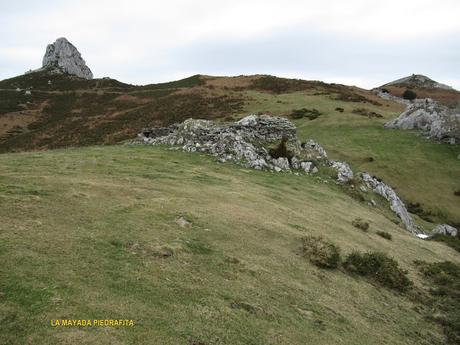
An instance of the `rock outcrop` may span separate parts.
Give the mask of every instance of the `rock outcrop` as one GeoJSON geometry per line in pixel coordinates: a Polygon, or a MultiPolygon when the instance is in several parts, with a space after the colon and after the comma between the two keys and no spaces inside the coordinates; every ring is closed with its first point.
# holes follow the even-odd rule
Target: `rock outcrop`
{"type": "Polygon", "coordinates": [[[353,179],[353,174],[352,170],[349,165],[345,162],[335,161],[331,161],[330,163],[331,167],[337,171],[337,180],[341,183],[345,183],[352,179],[353,179]]]}
{"type": "Polygon", "coordinates": [[[392,120],[385,124],[385,128],[400,129],[417,129],[423,132],[430,138],[454,144],[460,142],[460,112],[448,108],[430,99],[418,99],[408,105],[405,111],[399,115],[396,119],[392,120]]]}
{"type": "Polygon", "coordinates": [[[93,75],[91,71],[84,61],[76,47],[71,44],[66,38],[59,38],[53,43],[48,45],[43,59],[42,68],[46,68],[51,70],[56,73],[65,73],[77,76],[81,78],[92,79],[93,75]]]}
{"type": "Polygon", "coordinates": [[[441,225],[437,225],[432,231],[430,235],[430,237],[434,236],[435,235],[445,235],[449,236],[456,237],[458,233],[458,230],[455,228],[447,224],[439,224],[441,225]]]}
{"type": "MultiPolygon", "coordinates": [[[[173,125],[167,128],[145,129],[138,137],[146,144],[165,144],[175,146],[182,146],[183,151],[192,152],[206,152],[215,156],[222,162],[233,161],[253,169],[267,169],[275,171],[289,171],[293,166],[287,157],[271,157],[265,145],[285,138],[291,142],[291,146],[297,146],[296,128],[288,119],[278,117],[250,115],[234,123],[228,124],[219,124],[206,120],[189,119],[178,125],[173,125]]],[[[298,166],[302,163],[296,159],[295,161],[298,166]]]]}
{"type": "Polygon", "coordinates": [[[399,217],[407,230],[414,234],[423,234],[423,231],[416,226],[412,219],[404,204],[392,188],[376,178],[371,176],[367,173],[360,173],[359,175],[367,186],[369,188],[389,201],[391,210],[399,217]]]}

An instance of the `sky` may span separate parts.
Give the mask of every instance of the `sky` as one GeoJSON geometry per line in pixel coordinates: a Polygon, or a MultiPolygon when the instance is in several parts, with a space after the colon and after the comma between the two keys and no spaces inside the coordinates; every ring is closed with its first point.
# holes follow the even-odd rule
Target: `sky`
{"type": "Polygon", "coordinates": [[[96,77],[108,76],[131,84],[144,84],[175,80],[196,74],[219,75],[266,74],[311,80],[319,80],[371,88],[414,73],[426,75],[435,80],[460,89],[460,0],[319,0],[225,0],[133,0],[127,1],[107,0],[12,1],[0,0],[0,80],[21,74],[28,70],[40,67],[46,46],[60,37],[65,37],[76,46],[96,77]]]}

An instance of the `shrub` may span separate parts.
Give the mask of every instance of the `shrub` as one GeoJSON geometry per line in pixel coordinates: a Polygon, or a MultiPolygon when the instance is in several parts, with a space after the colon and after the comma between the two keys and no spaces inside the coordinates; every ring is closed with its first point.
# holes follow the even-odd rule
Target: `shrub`
{"type": "Polygon", "coordinates": [[[378,231],[375,233],[383,238],[388,240],[392,240],[392,235],[390,233],[383,231],[378,231]]]}
{"type": "Polygon", "coordinates": [[[340,107],[335,108],[336,111],[343,113],[344,112],[344,108],[340,107]]]}
{"type": "Polygon", "coordinates": [[[321,268],[333,269],[338,267],[340,263],[341,259],[340,254],[340,250],[337,246],[321,237],[309,236],[303,238],[303,247],[302,247],[304,254],[312,263],[321,268]]]}
{"type": "Polygon", "coordinates": [[[309,119],[309,120],[313,120],[319,117],[322,113],[320,112],[316,109],[311,109],[303,108],[301,109],[293,110],[291,114],[291,117],[295,119],[300,119],[305,117],[309,119]]]}
{"type": "Polygon", "coordinates": [[[365,232],[367,232],[369,228],[369,223],[360,218],[357,218],[352,221],[352,225],[357,228],[365,232]]]}
{"type": "Polygon", "coordinates": [[[383,253],[377,252],[370,252],[362,254],[358,252],[354,252],[348,255],[343,265],[346,270],[369,278],[382,285],[383,286],[403,292],[408,290],[412,286],[412,282],[407,277],[407,272],[401,269],[397,261],[383,253]]]}
{"type": "Polygon", "coordinates": [[[389,93],[389,90],[385,88],[382,88],[381,91],[383,93],[389,93]]]}
{"type": "Polygon", "coordinates": [[[456,196],[460,196],[460,189],[459,189],[455,191],[454,192],[455,197],[456,196]]]}
{"type": "Polygon", "coordinates": [[[403,98],[407,100],[414,100],[417,96],[415,92],[411,90],[407,89],[406,89],[402,95],[403,98]]]}

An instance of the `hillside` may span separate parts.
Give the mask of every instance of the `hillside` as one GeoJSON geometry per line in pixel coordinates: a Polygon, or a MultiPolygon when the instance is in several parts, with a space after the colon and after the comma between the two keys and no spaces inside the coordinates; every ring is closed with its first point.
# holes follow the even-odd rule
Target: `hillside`
{"type": "Polygon", "coordinates": [[[116,143],[133,138],[145,127],[166,125],[190,118],[215,119],[221,121],[234,120],[252,113],[264,113],[289,117],[296,123],[301,139],[314,139],[323,145],[332,157],[349,162],[354,169],[367,171],[383,179],[396,189],[406,204],[420,205],[412,210],[422,217],[418,221],[429,230],[437,223],[448,223],[458,227],[460,223],[460,213],[456,193],[459,189],[460,161],[455,157],[459,154],[457,146],[449,146],[428,142],[412,131],[406,132],[384,129],[383,124],[396,117],[405,108],[398,103],[381,99],[372,92],[354,87],[311,81],[279,78],[265,75],[231,77],[194,76],[174,82],[136,86],[125,84],[112,79],[97,79],[87,80],[67,75],[51,75],[44,70],[9,79],[0,82],[1,105],[0,128],[2,135],[0,150],[4,152],[56,148],[60,147],[116,143]],[[23,90],[31,88],[31,95],[16,91],[18,87],[23,90]],[[306,109],[306,116],[302,115],[302,109],[306,109]],[[294,114],[301,109],[300,116],[294,114]],[[316,110],[318,114],[310,116],[316,110]]]}
{"type": "Polygon", "coordinates": [[[178,344],[303,344],[307,341],[317,344],[369,344],[369,333],[382,344],[439,344],[444,342],[442,327],[430,320],[431,307],[420,303],[429,299],[428,289],[433,286],[421,276],[419,259],[429,262],[449,260],[460,264],[458,253],[441,243],[417,239],[392,222],[388,211],[373,208],[348,196],[327,177],[297,176],[290,174],[272,174],[219,163],[207,156],[148,146],[107,146],[0,155],[0,219],[0,254],[3,264],[0,269],[0,343],[5,344],[137,344],[141,343],[178,344]],[[302,238],[307,235],[319,235],[339,246],[343,256],[353,251],[383,251],[396,259],[415,285],[409,293],[398,293],[341,270],[318,269],[301,254],[302,238]],[[49,319],[119,318],[135,320],[135,327],[107,328],[52,328],[49,319]],[[351,223],[358,216],[370,222],[370,230],[364,233],[351,223]],[[391,241],[376,235],[381,230],[392,234],[391,241]]]}
{"type": "Polygon", "coordinates": [[[447,85],[435,81],[423,75],[414,74],[410,76],[406,77],[390,82],[379,87],[380,90],[384,89],[394,96],[398,97],[402,97],[404,91],[408,89],[414,91],[418,98],[431,98],[451,108],[460,107],[460,92],[447,85]]]}

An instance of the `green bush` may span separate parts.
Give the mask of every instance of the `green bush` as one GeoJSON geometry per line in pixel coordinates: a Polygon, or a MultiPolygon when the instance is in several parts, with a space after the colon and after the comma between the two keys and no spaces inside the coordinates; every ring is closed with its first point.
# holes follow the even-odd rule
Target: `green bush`
{"type": "Polygon", "coordinates": [[[417,96],[415,92],[411,90],[407,89],[406,89],[403,94],[402,97],[407,100],[414,100],[417,96]]]}
{"type": "Polygon", "coordinates": [[[294,119],[308,118],[309,120],[313,120],[319,117],[322,113],[320,112],[316,109],[311,109],[303,108],[301,109],[293,110],[291,114],[291,117],[294,119]]]}
{"type": "Polygon", "coordinates": [[[304,254],[312,263],[321,268],[333,269],[338,267],[341,261],[340,250],[337,246],[321,237],[312,236],[308,236],[303,239],[303,250],[304,254]]]}
{"type": "Polygon", "coordinates": [[[365,232],[367,232],[369,228],[369,223],[360,218],[357,218],[352,221],[352,225],[357,228],[365,232]]]}
{"type": "Polygon", "coordinates": [[[383,231],[377,231],[376,233],[383,238],[388,240],[392,240],[392,235],[390,233],[383,231]]]}
{"type": "Polygon", "coordinates": [[[348,255],[343,265],[346,270],[366,277],[382,285],[383,286],[403,292],[408,290],[412,286],[412,282],[407,277],[407,272],[401,269],[397,261],[383,253],[377,252],[372,252],[364,253],[354,252],[348,255]]]}

